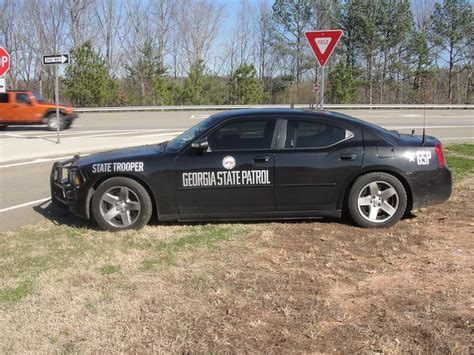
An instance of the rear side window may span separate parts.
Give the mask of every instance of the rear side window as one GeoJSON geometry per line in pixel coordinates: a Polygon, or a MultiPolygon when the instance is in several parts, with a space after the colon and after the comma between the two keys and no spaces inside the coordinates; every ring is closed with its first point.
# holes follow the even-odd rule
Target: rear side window
{"type": "Polygon", "coordinates": [[[16,94],[16,102],[19,103],[29,103],[30,100],[28,95],[24,93],[18,93],[20,94],[16,94]]]}
{"type": "Polygon", "coordinates": [[[8,93],[0,93],[0,103],[8,103],[9,101],[9,97],[8,93]]]}
{"type": "Polygon", "coordinates": [[[249,120],[247,121],[238,121],[227,124],[211,134],[208,138],[208,142],[211,150],[234,150],[257,149],[270,149],[275,125],[275,120],[249,120]]]}
{"type": "Polygon", "coordinates": [[[287,123],[287,132],[285,144],[285,148],[319,148],[329,146],[345,139],[346,137],[346,130],[340,127],[329,124],[318,122],[292,120],[287,123]]]}

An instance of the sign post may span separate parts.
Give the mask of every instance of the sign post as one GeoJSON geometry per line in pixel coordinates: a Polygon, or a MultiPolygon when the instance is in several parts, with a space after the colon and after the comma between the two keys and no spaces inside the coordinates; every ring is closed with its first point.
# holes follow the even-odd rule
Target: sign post
{"type": "Polygon", "coordinates": [[[325,30],[323,31],[317,31],[305,32],[306,39],[311,47],[319,64],[321,69],[320,90],[320,109],[323,110],[324,108],[324,100],[325,78],[325,66],[328,60],[333,52],[335,47],[343,33],[343,30],[325,30]]]}
{"type": "Polygon", "coordinates": [[[55,65],[55,94],[56,110],[57,142],[55,143],[60,144],[60,126],[59,103],[59,85],[58,64],[69,64],[69,54],[58,54],[56,55],[47,55],[43,56],[43,65],[55,65]]]}

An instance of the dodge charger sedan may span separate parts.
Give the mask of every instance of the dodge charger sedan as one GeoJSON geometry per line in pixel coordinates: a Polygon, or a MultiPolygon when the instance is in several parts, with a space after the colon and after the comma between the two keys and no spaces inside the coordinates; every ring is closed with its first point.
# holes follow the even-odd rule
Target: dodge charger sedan
{"type": "Polygon", "coordinates": [[[52,201],[56,206],[67,207],[75,214],[87,219],[92,218],[104,229],[111,231],[143,228],[154,213],[160,221],[211,221],[281,219],[299,219],[321,217],[339,217],[346,212],[359,227],[382,228],[391,226],[413,208],[441,203],[447,200],[451,193],[451,173],[446,165],[440,141],[433,137],[400,134],[340,113],[293,109],[253,109],[232,111],[214,114],[170,141],[158,144],[110,151],[54,163],[50,180],[52,201]]]}

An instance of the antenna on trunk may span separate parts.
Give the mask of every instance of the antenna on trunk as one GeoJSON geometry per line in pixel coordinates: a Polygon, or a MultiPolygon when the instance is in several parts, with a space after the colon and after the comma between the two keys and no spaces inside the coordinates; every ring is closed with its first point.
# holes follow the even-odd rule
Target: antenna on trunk
{"type": "Polygon", "coordinates": [[[426,132],[425,128],[426,116],[426,102],[424,103],[423,114],[423,127],[422,140],[421,144],[422,146],[425,142],[426,132]]]}

